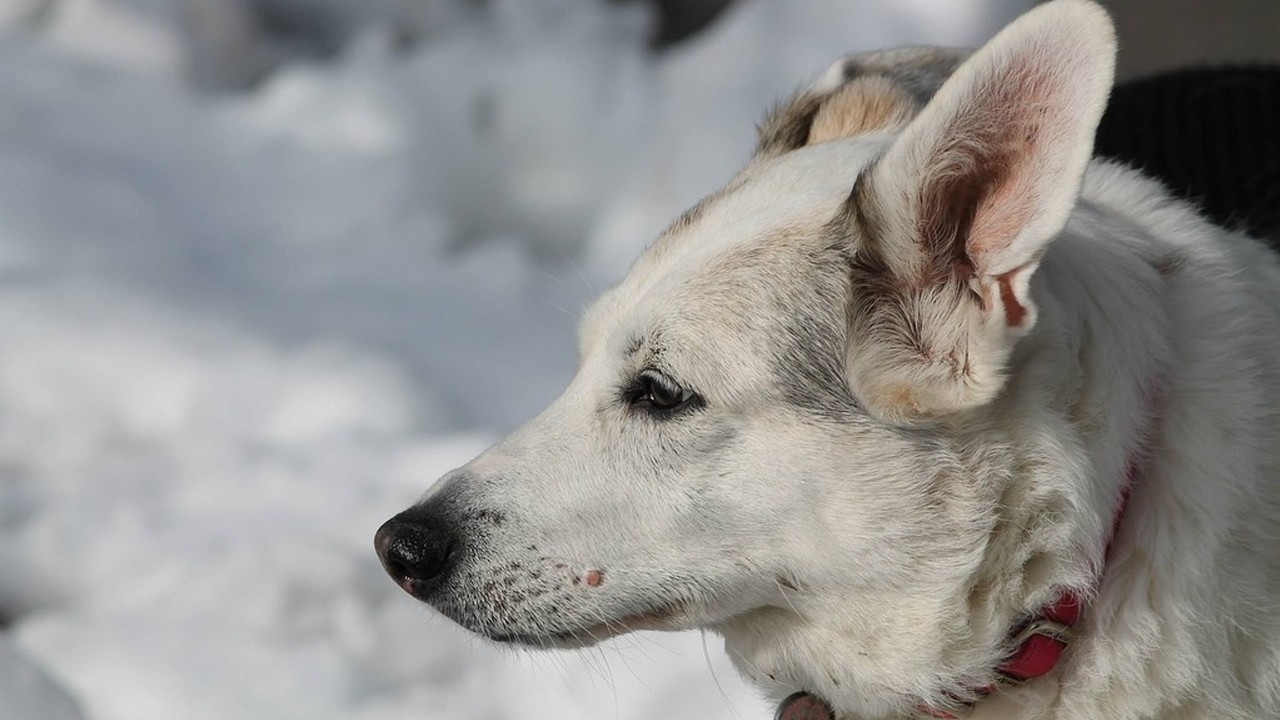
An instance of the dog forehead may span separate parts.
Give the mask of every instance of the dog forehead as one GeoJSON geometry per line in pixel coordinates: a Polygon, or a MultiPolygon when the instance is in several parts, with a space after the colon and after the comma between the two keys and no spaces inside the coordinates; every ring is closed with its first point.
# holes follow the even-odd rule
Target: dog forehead
{"type": "Polygon", "coordinates": [[[608,336],[634,337],[646,333],[662,318],[681,319],[679,326],[697,333],[696,325],[715,329],[752,321],[752,304],[793,292],[802,278],[796,272],[814,268],[814,256],[824,248],[823,228],[840,212],[859,176],[883,151],[892,136],[868,135],[809,146],[778,157],[754,160],[722,190],[709,196],[674,223],[643,254],[620,284],[601,297],[587,312],[579,329],[583,353],[608,336]]]}
{"type": "Polygon", "coordinates": [[[877,135],[844,139],[803,148],[775,158],[761,158],[749,164],[725,188],[705,198],[676,221],[646,250],[596,314],[608,314],[609,310],[642,305],[646,299],[664,300],[680,288],[695,286],[703,288],[739,283],[750,274],[779,277],[789,255],[802,260],[814,250],[806,241],[818,242],[823,228],[841,210],[861,172],[881,154],[890,137],[877,135]]]}
{"type": "Polygon", "coordinates": [[[749,246],[776,241],[781,237],[794,237],[799,229],[820,227],[834,216],[852,189],[859,175],[883,152],[892,136],[885,133],[842,139],[805,147],[775,157],[755,159],[721,190],[708,196],[680,217],[643,254],[624,283],[641,284],[669,273],[708,268],[718,256],[749,246]]]}
{"type": "Polygon", "coordinates": [[[581,329],[582,351],[604,344],[626,353],[657,334],[678,345],[717,346],[722,353],[740,352],[745,341],[758,351],[767,351],[760,343],[782,342],[776,326],[795,326],[793,313],[838,313],[844,309],[832,289],[847,279],[846,259],[856,244],[857,237],[831,238],[830,221],[840,213],[859,175],[882,152],[884,141],[865,137],[831,142],[751,164],[722,191],[713,195],[675,224],[646,252],[620,284],[600,299],[586,314],[581,329]]]}

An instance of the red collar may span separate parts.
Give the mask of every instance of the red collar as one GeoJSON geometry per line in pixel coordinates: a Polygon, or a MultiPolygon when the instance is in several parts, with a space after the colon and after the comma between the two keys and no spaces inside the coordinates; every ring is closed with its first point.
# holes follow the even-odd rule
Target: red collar
{"type": "MultiPolygon", "coordinates": [[[[917,707],[918,717],[957,720],[979,700],[997,691],[1001,684],[1019,684],[1048,674],[1055,668],[1076,633],[1076,627],[1081,615],[1082,601],[1078,592],[1069,589],[1062,591],[1054,601],[1021,625],[1013,634],[1015,651],[995,669],[999,679],[996,683],[970,689],[971,699],[960,703],[959,709],[944,709],[923,705],[917,707]]],[[[826,702],[814,694],[802,691],[787,697],[778,707],[774,720],[835,720],[834,712],[826,702]]],[[[1143,457],[1138,453],[1130,456],[1105,552],[1104,561],[1110,558],[1114,538],[1124,518],[1132,488],[1140,471],[1143,457]]]]}

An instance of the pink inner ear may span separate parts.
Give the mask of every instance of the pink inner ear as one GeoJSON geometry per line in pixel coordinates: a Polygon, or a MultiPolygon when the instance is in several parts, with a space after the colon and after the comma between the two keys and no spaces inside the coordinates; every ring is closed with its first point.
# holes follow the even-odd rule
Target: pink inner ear
{"type": "Polygon", "coordinates": [[[968,101],[967,106],[951,120],[929,157],[920,190],[919,233],[930,253],[964,278],[973,273],[989,275],[1000,257],[1006,255],[1018,234],[1032,220],[1041,195],[1041,184],[1048,181],[1044,134],[1053,130],[1045,125],[1053,120],[1051,84],[1043,74],[1030,67],[1008,72],[999,82],[985,82],[968,101]]]}

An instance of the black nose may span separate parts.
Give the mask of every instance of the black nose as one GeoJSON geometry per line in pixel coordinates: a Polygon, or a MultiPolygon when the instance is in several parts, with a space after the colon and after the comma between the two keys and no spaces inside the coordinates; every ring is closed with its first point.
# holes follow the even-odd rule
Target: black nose
{"type": "Polygon", "coordinates": [[[454,546],[452,535],[447,524],[415,507],[393,517],[380,527],[375,536],[375,548],[385,570],[400,586],[416,596],[425,592],[429,584],[441,578],[448,568],[453,556],[454,546]]]}

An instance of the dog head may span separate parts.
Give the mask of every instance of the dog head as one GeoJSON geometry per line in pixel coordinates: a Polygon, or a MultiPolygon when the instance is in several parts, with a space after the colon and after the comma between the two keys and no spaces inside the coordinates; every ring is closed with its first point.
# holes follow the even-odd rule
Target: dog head
{"type": "Polygon", "coordinates": [[[1006,627],[1000,612],[975,613],[974,581],[989,558],[999,507],[1022,459],[1006,437],[1015,349],[1035,327],[1040,304],[1031,282],[1041,257],[1073,208],[1112,77],[1114,40],[1106,13],[1085,0],[1057,0],[1034,10],[974,54],[920,48],[847,59],[765,122],[757,155],[729,185],[685,213],[642,256],[621,284],[598,300],[581,325],[579,370],[565,393],[536,419],[436,484],[419,503],[382,526],[375,541],[384,565],[400,586],[468,629],[496,640],[538,646],[582,646],[628,630],[708,627],[723,633],[741,669],[780,691],[798,686],[819,690],[845,710],[877,715],[908,707],[945,680],[991,665],[1006,627]]]}

